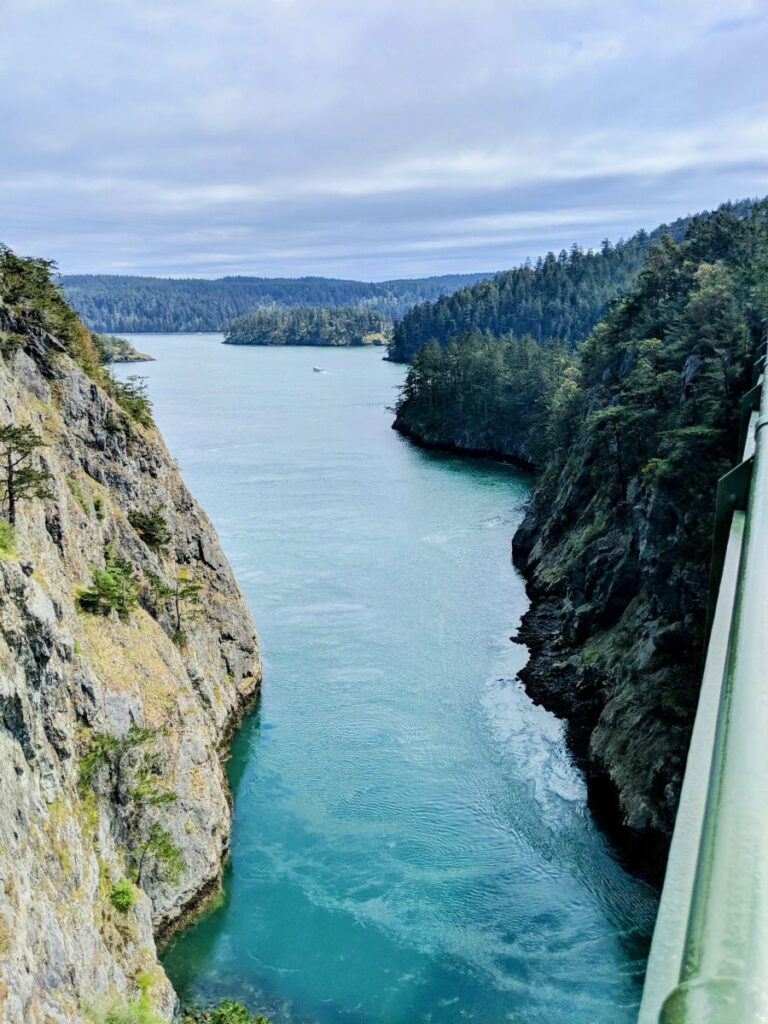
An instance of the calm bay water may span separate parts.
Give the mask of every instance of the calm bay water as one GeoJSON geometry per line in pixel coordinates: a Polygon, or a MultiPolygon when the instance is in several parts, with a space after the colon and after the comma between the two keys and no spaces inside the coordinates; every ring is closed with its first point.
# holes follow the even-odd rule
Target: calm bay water
{"type": "Polygon", "coordinates": [[[265,677],[262,704],[236,737],[229,770],[236,803],[231,861],[221,905],[176,940],[165,955],[166,968],[185,1002],[235,997],[281,1024],[398,1024],[513,1021],[522,1024],[630,1024],[634,1019],[655,903],[653,892],[620,868],[586,811],[584,785],[565,748],[561,723],[530,702],[515,679],[526,652],[508,640],[526,606],[523,582],[510,564],[510,540],[530,489],[529,478],[508,466],[418,451],[391,431],[389,413],[403,369],[381,361],[381,351],[227,347],[215,336],[141,336],[133,340],[158,361],[119,371],[147,375],[157,419],[190,487],[212,517],[254,613],[263,646],[265,677]]]}

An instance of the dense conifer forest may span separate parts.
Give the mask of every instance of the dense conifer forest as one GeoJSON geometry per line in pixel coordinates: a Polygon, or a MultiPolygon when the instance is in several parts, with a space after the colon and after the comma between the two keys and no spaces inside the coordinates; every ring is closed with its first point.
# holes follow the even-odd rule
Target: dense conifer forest
{"type": "MultiPolygon", "coordinates": [[[[538,342],[554,337],[572,346],[583,340],[605,313],[611,301],[633,285],[652,244],[665,235],[681,242],[691,219],[686,217],[648,233],[644,231],[614,245],[606,240],[599,251],[583,250],[577,244],[557,255],[551,252],[537,261],[464,288],[454,294],[416,307],[406,314],[396,328],[389,356],[396,361],[409,361],[422,346],[434,338],[441,346],[469,330],[501,334],[530,335],[538,342]]],[[[730,205],[735,215],[743,216],[750,207],[750,200],[730,205]]]]}
{"type": "MultiPolygon", "coordinates": [[[[663,395],[659,388],[676,386],[668,374],[680,374],[687,358],[718,359],[730,389],[737,361],[747,359],[747,341],[765,285],[762,279],[768,199],[745,208],[724,205],[715,214],[686,219],[685,241],[678,242],[667,232],[650,244],[634,288],[612,304],[610,311],[577,352],[563,338],[544,338],[540,346],[534,335],[495,334],[489,330],[465,331],[442,346],[434,338],[415,354],[398,406],[398,427],[437,443],[455,444],[461,436],[471,440],[460,446],[513,454],[521,439],[530,449],[532,464],[553,465],[572,427],[573,404],[586,387],[596,387],[612,366],[638,366],[644,370],[622,380],[620,402],[616,394],[609,394],[603,419],[595,419],[594,396],[589,392],[589,423],[607,432],[615,428],[628,435],[623,447],[639,445],[645,453],[671,425],[660,412],[674,406],[674,394],[663,395]],[[685,321],[697,289],[716,290],[737,324],[743,344],[740,350],[721,324],[700,314],[696,330],[685,321]]],[[[482,286],[454,296],[463,300],[484,295],[486,289],[482,286]]],[[[705,402],[695,420],[718,419],[705,402]]],[[[624,473],[629,472],[637,460],[624,453],[624,473]]],[[[482,319],[470,303],[470,319],[482,319]]],[[[690,402],[685,415],[692,415],[690,402]]]]}
{"type": "Polygon", "coordinates": [[[99,333],[223,331],[231,321],[260,307],[287,307],[358,306],[372,308],[396,320],[417,303],[438,298],[491,275],[485,273],[396,280],[374,283],[318,277],[288,278],[228,277],[215,280],[162,278],[119,275],[63,275],[60,280],[66,298],[88,326],[99,333]]]}
{"type": "Polygon", "coordinates": [[[400,396],[396,427],[424,444],[483,452],[517,459],[528,464],[538,464],[545,450],[548,422],[555,395],[566,373],[573,375],[573,354],[564,343],[552,339],[539,344],[529,334],[520,339],[511,334],[496,336],[489,332],[469,331],[450,341],[444,349],[433,339],[415,355],[400,396]]]}
{"type": "Polygon", "coordinates": [[[306,345],[331,346],[386,345],[391,338],[392,322],[387,316],[372,309],[352,307],[298,307],[289,309],[274,308],[260,309],[235,320],[228,327],[225,339],[225,344],[242,345],[306,345]]]}

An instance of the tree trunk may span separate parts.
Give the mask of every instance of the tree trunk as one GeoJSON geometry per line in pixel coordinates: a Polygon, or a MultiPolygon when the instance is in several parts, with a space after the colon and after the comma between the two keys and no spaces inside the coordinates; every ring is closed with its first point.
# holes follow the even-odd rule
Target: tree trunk
{"type": "Polygon", "coordinates": [[[6,471],[6,480],[8,513],[8,520],[11,526],[15,526],[16,518],[16,500],[14,476],[14,467],[13,462],[12,451],[9,447],[6,457],[7,458],[6,471]]]}

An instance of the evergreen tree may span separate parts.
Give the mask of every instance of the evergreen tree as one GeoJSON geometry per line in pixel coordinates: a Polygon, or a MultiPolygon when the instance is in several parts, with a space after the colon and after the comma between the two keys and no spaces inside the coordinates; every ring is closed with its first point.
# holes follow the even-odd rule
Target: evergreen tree
{"type": "MultiPolygon", "coordinates": [[[[685,218],[668,225],[663,225],[650,234],[640,231],[631,238],[613,245],[606,240],[598,251],[585,251],[575,244],[557,255],[551,252],[532,267],[528,264],[465,288],[453,294],[414,308],[396,325],[389,356],[397,361],[410,361],[418,350],[433,338],[443,347],[451,339],[469,330],[488,331],[496,335],[529,335],[539,342],[555,337],[574,348],[584,339],[607,311],[612,301],[633,287],[653,244],[665,237],[681,242],[692,222],[692,218],[685,218]]],[[[722,207],[740,220],[748,216],[753,204],[745,201],[722,207]]],[[[701,215],[696,221],[717,222],[717,212],[701,215]]]]}
{"type": "Polygon", "coordinates": [[[9,523],[14,526],[16,522],[18,503],[25,500],[53,498],[49,485],[52,478],[50,473],[43,469],[37,469],[30,465],[31,458],[44,444],[41,438],[31,427],[8,425],[0,428],[0,502],[9,523]]]}

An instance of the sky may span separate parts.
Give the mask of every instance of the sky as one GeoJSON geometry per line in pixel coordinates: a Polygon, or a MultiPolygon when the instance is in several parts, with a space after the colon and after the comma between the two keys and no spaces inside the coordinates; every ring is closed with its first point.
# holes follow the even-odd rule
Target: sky
{"type": "Polygon", "coordinates": [[[768,5],[762,0],[229,0],[0,0],[0,239],[20,253],[55,259],[63,273],[118,273],[215,277],[229,274],[342,276],[366,280],[503,269],[575,241],[587,247],[732,199],[768,194],[768,5]]]}

